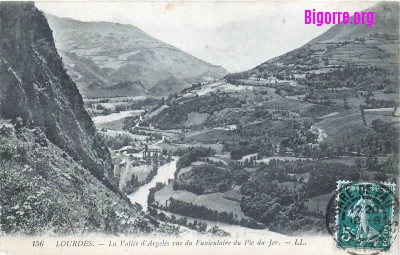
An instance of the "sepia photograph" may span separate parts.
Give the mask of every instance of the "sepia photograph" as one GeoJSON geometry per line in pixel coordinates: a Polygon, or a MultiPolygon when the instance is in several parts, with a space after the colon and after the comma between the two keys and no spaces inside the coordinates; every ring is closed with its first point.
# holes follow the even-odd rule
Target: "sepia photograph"
{"type": "Polygon", "coordinates": [[[208,253],[235,254],[399,254],[399,219],[400,59],[400,3],[387,1],[211,1],[42,1],[30,2],[0,1],[0,255],[39,254],[204,254],[208,253]]]}

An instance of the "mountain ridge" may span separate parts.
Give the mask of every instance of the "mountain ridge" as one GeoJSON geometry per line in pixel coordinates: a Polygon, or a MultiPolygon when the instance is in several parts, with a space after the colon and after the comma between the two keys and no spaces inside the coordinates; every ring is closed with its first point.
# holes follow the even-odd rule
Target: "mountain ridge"
{"type": "Polygon", "coordinates": [[[83,95],[89,97],[101,97],[107,94],[111,96],[120,96],[121,91],[113,93],[111,89],[105,89],[118,83],[140,81],[144,88],[133,85],[131,89],[123,91],[127,95],[133,96],[146,94],[150,92],[167,94],[178,91],[195,83],[206,80],[222,78],[228,72],[221,67],[213,65],[195,57],[171,45],[165,43],[155,38],[138,28],[131,25],[107,22],[85,22],[62,18],[50,14],[46,14],[55,37],[57,49],[63,58],[68,71],[78,86],[83,95]],[[170,77],[176,77],[176,83],[167,89],[155,87],[170,79],[170,77]],[[88,84],[99,84],[96,89],[88,88],[88,84]]]}
{"type": "MultiPolygon", "coordinates": [[[[353,66],[368,68],[374,67],[381,68],[382,72],[386,72],[385,76],[389,76],[390,82],[386,89],[398,91],[397,81],[399,80],[398,74],[399,62],[398,57],[399,41],[399,3],[395,2],[383,2],[375,5],[364,11],[374,11],[375,15],[375,21],[374,25],[369,27],[363,24],[355,25],[349,25],[337,24],[304,45],[279,56],[270,59],[247,71],[230,74],[225,77],[231,82],[240,82],[253,76],[254,77],[278,81],[291,81],[295,82],[305,75],[321,75],[328,74],[335,70],[353,66]]],[[[365,89],[365,87],[359,89],[365,89]]]]}

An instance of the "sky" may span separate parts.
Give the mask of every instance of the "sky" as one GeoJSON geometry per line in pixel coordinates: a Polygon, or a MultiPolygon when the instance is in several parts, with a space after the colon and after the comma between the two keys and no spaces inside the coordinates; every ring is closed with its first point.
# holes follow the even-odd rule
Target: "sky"
{"type": "Polygon", "coordinates": [[[248,70],[269,59],[278,56],[305,44],[331,27],[331,25],[316,26],[304,24],[304,10],[309,9],[319,11],[347,11],[351,13],[365,9],[376,3],[372,2],[340,2],[336,1],[322,2],[257,1],[228,1],[176,2],[144,1],[134,2],[109,2],[61,1],[55,2],[37,1],[36,6],[43,11],[61,17],[67,17],[82,21],[106,21],[134,25],[150,35],[160,40],[179,48],[196,57],[215,65],[222,66],[230,72],[234,72],[248,70]]]}

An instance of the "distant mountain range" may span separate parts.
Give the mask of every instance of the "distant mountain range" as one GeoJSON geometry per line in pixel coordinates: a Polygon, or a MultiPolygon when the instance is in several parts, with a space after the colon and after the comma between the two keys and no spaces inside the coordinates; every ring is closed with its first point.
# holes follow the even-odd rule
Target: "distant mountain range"
{"type": "MultiPolygon", "coordinates": [[[[376,67],[385,69],[398,80],[399,56],[399,3],[395,2],[381,2],[366,10],[374,12],[375,20],[373,26],[367,26],[362,24],[356,25],[347,25],[339,24],[334,26],[324,33],[303,46],[280,56],[271,59],[263,63],[248,71],[232,74],[227,76],[230,81],[235,81],[248,78],[252,76],[260,78],[277,77],[287,80],[294,80],[302,74],[316,74],[329,73],[335,70],[343,68],[350,65],[361,67],[376,67]]],[[[396,82],[390,84],[397,89],[396,82]]],[[[353,16],[349,19],[353,20],[353,16]]]]}
{"type": "Polygon", "coordinates": [[[134,26],[103,22],[83,22],[67,18],[60,18],[46,13],[49,24],[52,30],[58,52],[62,56],[64,64],[72,78],[76,83],[83,96],[90,97],[121,96],[134,96],[146,94],[159,95],[164,95],[178,91],[197,82],[217,79],[222,77],[228,73],[224,68],[210,64],[192,56],[172,46],[157,40],[134,26]]]}

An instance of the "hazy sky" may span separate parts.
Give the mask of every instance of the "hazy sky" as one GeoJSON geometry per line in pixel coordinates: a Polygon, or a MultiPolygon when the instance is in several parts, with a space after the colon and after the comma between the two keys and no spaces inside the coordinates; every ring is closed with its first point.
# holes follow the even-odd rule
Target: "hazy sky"
{"type": "Polygon", "coordinates": [[[36,2],[36,6],[45,12],[61,17],[68,17],[83,21],[107,21],[134,25],[156,38],[173,45],[197,57],[213,64],[220,65],[232,72],[249,69],[269,59],[301,46],[328,29],[331,26],[325,25],[320,27],[304,24],[304,9],[316,9],[316,11],[347,11],[351,13],[373,6],[374,2],[284,2],[259,1],[255,2],[246,1],[168,2],[49,2],[42,2],[36,2]]]}

